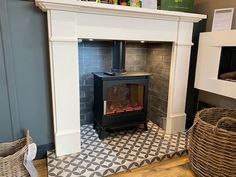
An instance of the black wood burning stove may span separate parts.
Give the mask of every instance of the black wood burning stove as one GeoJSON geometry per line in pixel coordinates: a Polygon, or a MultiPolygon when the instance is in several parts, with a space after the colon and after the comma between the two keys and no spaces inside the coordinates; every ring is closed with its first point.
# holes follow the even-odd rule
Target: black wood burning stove
{"type": "Polygon", "coordinates": [[[94,127],[97,131],[100,139],[105,138],[105,133],[107,129],[126,127],[134,125],[143,124],[146,131],[147,129],[147,114],[148,82],[148,78],[151,74],[143,72],[125,72],[125,41],[114,41],[113,48],[113,60],[111,72],[101,72],[93,73],[94,77],[94,112],[95,118],[94,123],[94,127]]]}

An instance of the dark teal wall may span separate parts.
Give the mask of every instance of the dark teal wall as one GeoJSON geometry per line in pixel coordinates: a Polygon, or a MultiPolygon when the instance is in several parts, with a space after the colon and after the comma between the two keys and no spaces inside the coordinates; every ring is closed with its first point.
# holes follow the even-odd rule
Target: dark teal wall
{"type": "Polygon", "coordinates": [[[34,141],[39,145],[48,144],[53,141],[52,119],[50,83],[49,60],[48,52],[47,27],[46,14],[39,10],[35,5],[33,1],[11,0],[0,0],[0,34],[1,38],[0,45],[0,116],[1,120],[0,125],[0,141],[6,141],[15,139],[22,136],[23,129],[29,129],[34,141]]]}
{"type": "MultiPolygon", "coordinates": [[[[2,42],[2,38],[0,34],[0,118],[1,116],[0,122],[1,120],[0,129],[0,135],[1,135],[0,139],[1,141],[5,141],[11,139],[13,135],[12,132],[11,120],[10,113],[8,97],[8,91],[6,77],[5,65],[4,58],[2,42]]],[[[0,29],[1,31],[1,27],[0,29]]]]}

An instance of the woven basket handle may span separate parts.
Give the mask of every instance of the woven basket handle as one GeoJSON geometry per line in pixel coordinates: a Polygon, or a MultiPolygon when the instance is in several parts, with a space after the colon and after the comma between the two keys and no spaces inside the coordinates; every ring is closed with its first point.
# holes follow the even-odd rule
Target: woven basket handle
{"type": "Polygon", "coordinates": [[[216,131],[219,127],[220,123],[227,121],[235,122],[236,124],[236,119],[231,117],[222,117],[221,120],[220,118],[214,127],[213,130],[215,133],[216,131]]]}

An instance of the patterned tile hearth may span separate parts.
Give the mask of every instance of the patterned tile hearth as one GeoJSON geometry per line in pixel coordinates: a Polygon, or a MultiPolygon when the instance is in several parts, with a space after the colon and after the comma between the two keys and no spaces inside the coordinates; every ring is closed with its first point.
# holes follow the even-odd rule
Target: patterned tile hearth
{"type": "Polygon", "coordinates": [[[47,160],[48,162],[48,176],[51,177],[55,176],[58,177],[87,177],[106,176],[138,167],[168,159],[181,156],[187,153],[187,137],[185,132],[170,135],[165,133],[165,131],[160,128],[155,124],[149,121],[148,124],[148,132],[138,128],[124,130],[111,133],[106,139],[102,140],[99,139],[97,133],[93,130],[92,125],[85,125],[81,127],[81,136],[82,144],[80,153],[57,157],[55,155],[54,151],[49,151],[47,160]]]}

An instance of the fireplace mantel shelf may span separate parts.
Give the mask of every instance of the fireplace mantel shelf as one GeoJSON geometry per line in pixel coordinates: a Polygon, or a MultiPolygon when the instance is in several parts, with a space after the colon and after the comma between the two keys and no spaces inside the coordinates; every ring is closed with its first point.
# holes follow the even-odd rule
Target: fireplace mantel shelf
{"type": "Polygon", "coordinates": [[[85,13],[98,14],[116,16],[120,16],[153,19],[162,20],[175,21],[196,22],[206,18],[206,15],[197,14],[172,11],[159,10],[143,8],[139,8],[126,6],[113,5],[109,4],[104,4],[93,2],[86,2],[74,0],[35,0],[36,4],[42,11],[53,10],[66,11],[70,12],[85,13]]]}

